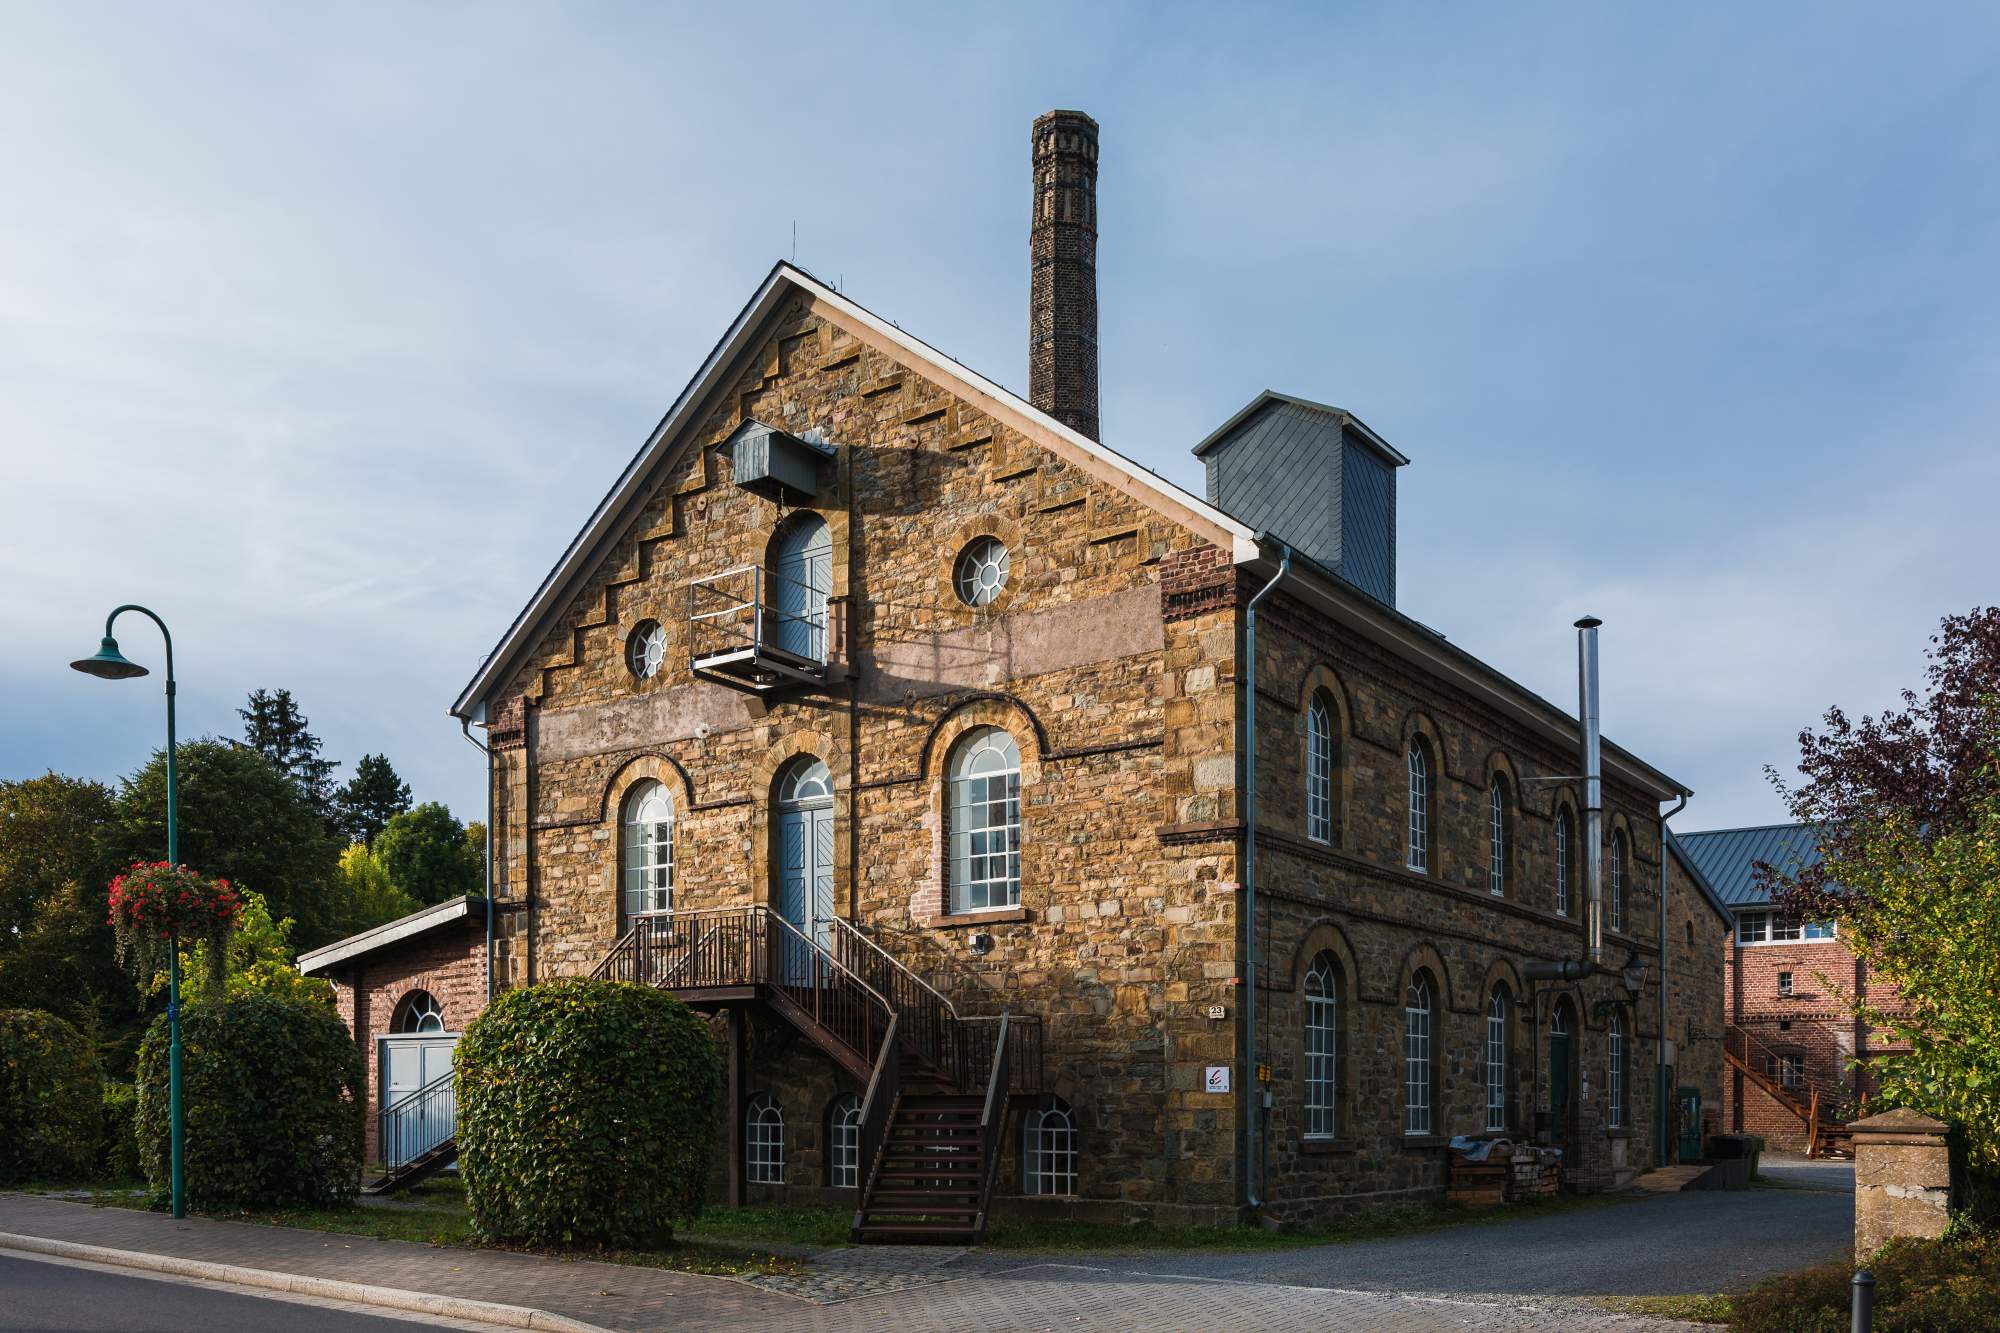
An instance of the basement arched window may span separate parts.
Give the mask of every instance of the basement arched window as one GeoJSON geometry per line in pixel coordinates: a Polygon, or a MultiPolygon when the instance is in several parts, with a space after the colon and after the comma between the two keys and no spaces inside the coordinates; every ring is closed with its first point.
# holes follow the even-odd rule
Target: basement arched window
{"type": "Polygon", "coordinates": [[[1077,1131],[1075,1117],[1070,1105],[1057,1096],[1049,1095],[1023,1117],[1022,1169],[1024,1194],[1068,1196],[1077,1193],[1077,1131]]]}
{"type": "Polygon", "coordinates": [[[769,1095],[760,1093],[752,1098],[746,1111],[745,1157],[746,1177],[751,1183],[770,1184],[784,1184],[784,1128],[782,1111],[769,1095]]]}
{"type": "Polygon", "coordinates": [[[860,1184],[860,1135],[862,1104],[859,1096],[849,1092],[835,1101],[829,1112],[829,1184],[835,1187],[854,1188],[860,1184]]]}

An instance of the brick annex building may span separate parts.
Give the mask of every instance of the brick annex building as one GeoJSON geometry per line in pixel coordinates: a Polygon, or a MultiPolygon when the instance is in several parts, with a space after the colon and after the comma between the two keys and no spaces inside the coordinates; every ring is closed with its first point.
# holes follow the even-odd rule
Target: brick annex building
{"type": "Polygon", "coordinates": [[[1760,862],[1790,873],[1819,864],[1820,853],[1811,827],[1794,823],[1680,834],[1677,842],[1734,915],[1734,929],[1725,947],[1726,1044],[1722,1123],[1728,1130],[1762,1135],[1772,1146],[1808,1151],[1845,1150],[1845,1125],[1877,1089],[1863,1062],[1870,1057],[1908,1049],[1858,1018],[1845,996],[1859,996],[1893,1012],[1898,1001],[1841,942],[1834,922],[1794,921],[1774,908],[1754,869],[1760,862]]]}
{"type": "Polygon", "coordinates": [[[307,961],[337,982],[359,1039],[412,1045],[435,1005],[440,1034],[467,1022],[423,984],[477,947],[497,987],[588,973],[659,984],[718,1017],[730,1073],[717,1192],[754,1201],[855,1203],[866,1235],[970,1234],[993,1207],[1180,1223],[1311,1217],[1440,1193],[1452,1134],[1502,1134],[1564,1145],[1573,1186],[1603,1188],[1673,1151],[1661,1086],[1719,1101],[1723,911],[1663,848],[1662,806],[1687,790],[1631,753],[1603,744],[1601,858],[1590,872],[1579,722],[1395,609],[1398,452],[1347,411],[1265,392],[1199,444],[1208,494],[1188,494],[1098,443],[1094,121],[1058,111],[1035,123],[1029,394],[1020,399],[791,265],[770,273],[453,707],[490,743],[493,935],[472,940],[456,918],[372,947],[350,940],[307,961]],[[1603,884],[1601,965],[1584,967],[1592,881],[1603,884]]]}

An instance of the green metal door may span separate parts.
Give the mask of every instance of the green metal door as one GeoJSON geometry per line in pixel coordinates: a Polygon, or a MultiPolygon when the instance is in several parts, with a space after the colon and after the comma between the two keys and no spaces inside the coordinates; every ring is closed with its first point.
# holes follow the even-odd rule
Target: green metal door
{"type": "Polygon", "coordinates": [[[1568,1001],[1558,1001],[1551,1021],[1549,1051],[1550,1091],[1550,1124],[1552,1139],[1556,1146],[1567,1147],[1571,1096],[1571,1033],[1573,1022],[1568,1001]]]}
{"type": "Polygon", "coordinates": [[[1678,1156],[1681,1163],[1694,1163],[1700,1161],[1702,1156],[1701,1095],[1699,1089],[1683,1086],[1678,1092],[1679,1116],[1678,1156]]]}

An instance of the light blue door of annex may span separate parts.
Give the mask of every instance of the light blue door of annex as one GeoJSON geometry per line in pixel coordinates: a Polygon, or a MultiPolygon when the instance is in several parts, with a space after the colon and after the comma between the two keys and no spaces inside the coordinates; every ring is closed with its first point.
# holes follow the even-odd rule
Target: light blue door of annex
{"type": "MultiPolygon", "coordinates": [[[[778,787],[778,899],[779,915],[795,926],[803,937],[830,951],[833,910],[833,804],[830,780],[824,763],[805,755],[788,767],[778,787]]],[[[812,947],[787,934],[782,952],[786,985],[812,985],[812,947]]]]}

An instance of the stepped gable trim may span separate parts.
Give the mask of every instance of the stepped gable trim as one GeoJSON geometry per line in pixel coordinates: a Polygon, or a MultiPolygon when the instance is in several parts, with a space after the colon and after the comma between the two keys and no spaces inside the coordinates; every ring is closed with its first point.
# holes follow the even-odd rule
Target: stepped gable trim
{"type": "Polygon", "coordinates": [[[501,689],[552,619],[568,605],[648,497],[654,477],[673,466],[704,420],[704,408],[731,380],[730,372],[755,349],[769,321],[794,297],[803,297],[809,309],[899,364],[907,366],[1096,479],[1123,492],[1242,560],[1257,553],[1253,531],[1213,506],[1054,419],[1031,404],[877,316],[789,263],[777,263],[713,349],[451,707],[451,715],[483,722],[483,708],[501,689]]]}
{"type": "Polygon", "coordinates": [[[421,936],[475,917],[483,918],[487,903],[483,897],[466,895],[437,904],[299,956],[297,967],[302,975],[328,972],[340,965],[373,955],[421,936]]]}

